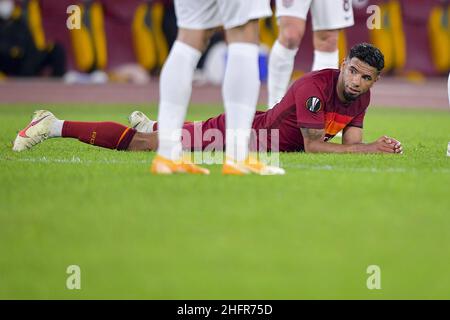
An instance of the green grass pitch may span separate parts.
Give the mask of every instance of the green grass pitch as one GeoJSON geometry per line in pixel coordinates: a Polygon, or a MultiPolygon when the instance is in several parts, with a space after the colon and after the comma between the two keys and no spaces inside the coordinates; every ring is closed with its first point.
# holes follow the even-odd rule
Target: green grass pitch
{"type": "MultiPolygon", "coordinates": [[[[55,139],[47,141],[32,150],[18,154],[11,151],[11,143],[17,131],[27,124],[33,110],[40,107],[31,105],[1,105],[0,114],[0,299],[60,298],[64,299],[101,298],[190,299],[255,299],[354,298],[359,299],[424,298],[450,298],[450,157],[446,157],[446,147],[450,139],[450,113],[444,111],[371,108],[365,120],[365,140],[371,141],[384,134],[398,138],[404,145],[404,155],[333,155],[281,154],[281,164],[287,171],[287,176],[267,177],[222,177],[219,165],[210,166],[212,173],[210,177],[184,176],[169,177],[153,176],[147,171],[154,153],[126,153],[91,147],[72,140],[55,139]],[[81,267],[81,290],[66,289],[67,268],[70,264],[81,267]],[[366,285],[368,265],[378,265],[381,269],[381,290],[369,290],[366,285]]],[[[112,120],[126,123],[126,116],[136,108],[155,114],[155,107],[114,105],[62,105],[49,108],[60,118],[75,120],[112,120]]],[[[221,112],[220,107],[191,106],[189,119],[203,119],[221,112]]]]}

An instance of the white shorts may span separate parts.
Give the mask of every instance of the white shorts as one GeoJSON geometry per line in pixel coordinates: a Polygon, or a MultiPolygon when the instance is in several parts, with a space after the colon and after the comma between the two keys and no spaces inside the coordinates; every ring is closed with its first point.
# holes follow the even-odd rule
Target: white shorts
{"type": "Polygon", "coordinates": [[[285,16],[297,17],[306,21],[308,10],[311,9],[313,31],[324,30],[332,30],[344,28],[354,25],[353,9],[352,4],[352,0],[276,0],[276,17],[285,16]]]}
{"type": "Polygon", "coordinates": [[[270,0],[174,0],[176,17],[178,27],[182,28],[200,30],[211,29],[222,25],[225,29],[229,29],[244,25],[251,20],[267,17],[272,15],[270,4],[270,0]]]}

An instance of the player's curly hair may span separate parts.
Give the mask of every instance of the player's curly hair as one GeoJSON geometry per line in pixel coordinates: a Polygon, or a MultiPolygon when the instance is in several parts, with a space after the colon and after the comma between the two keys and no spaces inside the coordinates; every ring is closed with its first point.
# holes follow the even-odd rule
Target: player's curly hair
{"type": "Polygon", "coordinates": [[[383,70],[384,66],[384,55],[379,49],[372,45],[368,43],[361,43],[352,47],[348,56],[349,60],[355,57],[364,62],[377,69],[379,73],[383,70]]]}

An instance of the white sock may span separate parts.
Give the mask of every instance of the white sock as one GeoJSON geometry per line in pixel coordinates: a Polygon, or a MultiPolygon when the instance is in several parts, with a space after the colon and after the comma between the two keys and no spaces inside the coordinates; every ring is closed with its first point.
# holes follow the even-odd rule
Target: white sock
{"type": "Polygon", "coordinates": [[[61,137],[62,135],[62,130],[64,122],[64,120],[58,120],[60,119],[56,120],[55,120],[50,127],[49,136],[49,138],[61,137]]]}
{"type": "Polygon", "coordinates": [[[315,71],[330,68],[337,69],[339,64],[339,51],[337,50],[333,52],[327,52],[315,50],[314,53],[314,60],[313,64],[312,71],[315,71]]]}
{"type": "Polygon", "coordinates": [[[192,80],[194,71],[201,56],[201,52],[194,48],[180,41],[175,41],[168,57],[163,67],[160,78],[160,95],[158,121],[158,135],[159,143],[158,154],[166,158],[174,160],[180,159],[182,154],[181,135],[181,129],[184,122],[192,90],[192,80]]]}
{"type": "Polygon", "coordinates": [[[157,122],[153,120],[149,120],[148,124],[145,128],[145,132],[147,133],[151,133],[154,132],[153,127],[154,129],[154,124],[157,122]]]}
{"type": "Polygon", "coordinates": [[[268,75],[268,108],[271,108],[282,99],[288,87],[294,66],[295,57],[298,49],[289,49],[285,47],[276,40],[272,48],[269,56],[268,75]]]}
{"type": "Polygon", "coordinates": [[[153,128],[156,121],[150,120],[149,121],[140,127],[136,127],[137,132],[144,133],[150,133],[154,132],[153,128]]]}
{"type": "Polygon", "coordinates": [[[237,161],[242,161],[246,159],[248,154],[250,131],[254,117],[258,100],[260,87],[258,57],[259,53],[259,49],[258,45],[249,43],[231,43],[228,47],[228,59],[222,88],[226,117],[226,125],[227,129],[226,136],[226,156],[237,161]]]}

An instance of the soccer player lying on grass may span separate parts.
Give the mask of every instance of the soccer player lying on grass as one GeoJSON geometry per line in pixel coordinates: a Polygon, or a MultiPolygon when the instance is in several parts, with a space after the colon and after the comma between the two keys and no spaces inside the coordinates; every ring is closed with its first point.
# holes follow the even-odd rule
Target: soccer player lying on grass
{"type": "MultiPolygon", "coordinates": [[[[341,66],[340,70],[328,69],[310,73],[293,83],[283,99],[273,108],[267,111],[258,111],[253,122],[253,128],[258,136],[262,130],[270,131],[276,129],[279,137],[279,151],[284,152],[333,153],[402,153],[401,143],[384,135],[372,143],[363,144],[363,120],[370,101],[370,89],[379,78],[380,73],[384,66],[384,55],[376,48],[369,44],[360,44],[353,47],[341,66]],[[343,129],[342,144],[335,144],[328,141],[343,129]]],[[[157,123],[147,118],[143,113],[136,111],[129,116],[130,127],[126,127],[121,124],[110,122],[79,122],[58,120],[51,112],[42,110],[36,112],[30,124],[19,132],[13,146],[13,150],[20,151],[30,148],[48,138],[57,137],[76,138],[85,143],[112,149],[133,151],[156,150],[158,141],[157,134],[157,123]]],[[[192,150],[197,149],[204,149],[214,142],[214,150],[222,149],[226,142],[220,139],[211,140],[209,135],[198,134],[198,130],[204,133],[212,129],[221,132],[221,137],[225,137],[225,114],[218,116],[199,123],[185,123],[183,129],[190,133],[188,139],[183,139],[183,146],[192,150]],[[194,141],[194,136],[200,136],[200,141],[194,141]]],[[[271,134],[267,133],[267,150],[271,151],[271,134]]]]}

